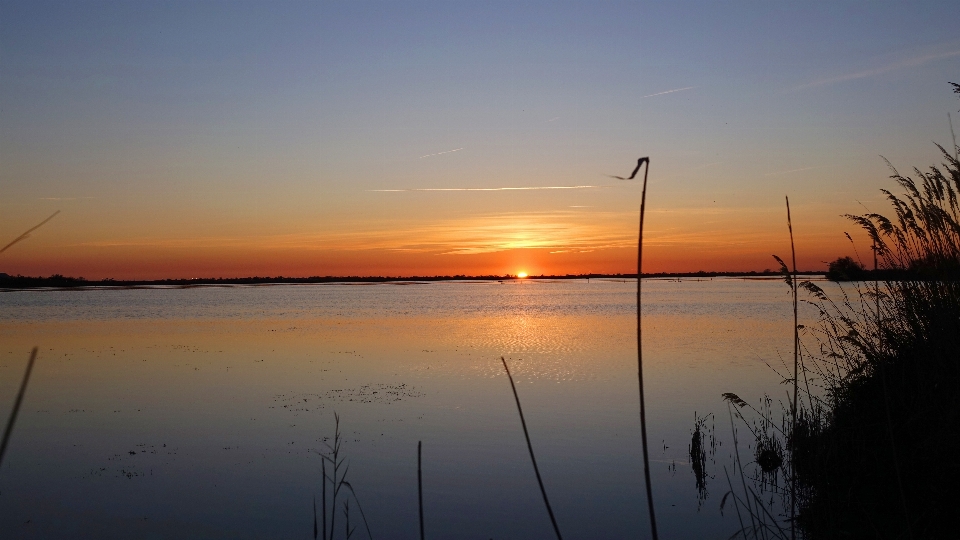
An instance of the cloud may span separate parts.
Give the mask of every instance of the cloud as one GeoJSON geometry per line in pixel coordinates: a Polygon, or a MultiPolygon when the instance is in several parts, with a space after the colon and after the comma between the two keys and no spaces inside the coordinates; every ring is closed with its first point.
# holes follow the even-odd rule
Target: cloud
{"type": "Polygon", "coordinates": [[[643,96],[640,97],[641,99],[651,97],[663,95],[687,90],[697,88],[691,85],[691,87],[687,87],[674,89],[661,92],[643,96]]]}
{"type": "Polygon", "coordinates": [[[443,220],[417,227],[379,227],[375,230],[348,232],[346,237],[339,236],[335,241],[343,249],[388,249],[452,255],[464,255],[496,252],[514,249],[545,249],[549,251],[570,251],[583,252],[597,249],[636,246],[634,227],[635,212],[596,212],[589,214],[572,211],[514,212],[478,215],[443,220]]]}
{"type": "Polygon", "coordinates": [[[459,151],[465,149],[461,147],[462,148],[459,148],[442,152],[420,156],[419,160],[420,159],[436,156],[450,153],[459,151]]]}
{"type": "Polygon", "coordinates": [[[496,252],[514,249],[540,249],[585,252],[598,249],[637,246],[634,225],[636,212],[585,212],[573,210],[560,210],[545,212],[515,212],[484,214],[437,220],[427,223],[420,223],[403,220],[357,221],[340,223],[335,229],[325,229],[321,232],[304,232],[273,235],[180,237],[176,238],[118,238],[84,242],[80,246],[110,248],[202,249],[253,250],[344,251],[385,250],[411,253],[464,255],[496,252]]]}
{"type": "Polygon", "coordinates": [[[610,186],[583,185],[581,186],[542,186],[520,187],[477,188],[422,188],[400,189],[380,189],[364,190],[368,192],[406,192],[429,191],[447,192],[466,191],[509,191],[532,190],[555,190],[578,189],[605,188],[610,186]]]}
{"type": "Polygon", "coordinates": [[[919,66],[933,61],[951,57],[960,56],[960,50],[955,50],[950,52],[929,54],[890,63],[886,65],[870,69],[855,72],[844,75],[818,80],[798,86],[794,90],[799,90],[870,77],[893,71],[911,67],[919,66]]]}

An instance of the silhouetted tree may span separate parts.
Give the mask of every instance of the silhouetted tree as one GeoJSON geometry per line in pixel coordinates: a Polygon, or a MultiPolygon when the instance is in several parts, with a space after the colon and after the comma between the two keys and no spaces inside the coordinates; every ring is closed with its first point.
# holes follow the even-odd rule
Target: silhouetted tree
{"type": "Polygon", "coordinates": [[[859,263],[848,256],[838,258],[834,261],[829,263],[829,269],[826,275],[827,279],[834,281],[854,281],[863,279],[864,275],[864,267],[859,263]]]}

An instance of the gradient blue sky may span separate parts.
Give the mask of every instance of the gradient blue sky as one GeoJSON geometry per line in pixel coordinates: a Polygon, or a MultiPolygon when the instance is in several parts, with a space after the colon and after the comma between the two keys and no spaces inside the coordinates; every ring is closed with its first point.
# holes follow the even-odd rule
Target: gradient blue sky
{"type": "Polygon", "coordinates": [[[851,251],[842,231],[853,230],[839,214],[884,209],[878,189],[892,186],[881,154],[904,171],[941,161],[933,142],[951,144],[947,114],[960,106],[947,81],[960,82],[960,4],[954,2],[596,2],[4,2],[0,4],[0,232],[11,239],[59,208],[58,217],[0,257],[0,271],[32,275],[58,273],[94,278],[283,275],[633,272],[639,185],[608,178],[628,173],[640,155],[652,156],[647,271],[764,269],[773,266],[770,254],[789,251],[782,197],[790,194],[801,266],[812,268],[851,251]],[[396,189],[534,187],[599,186],[576,189],[485,191],[371,191],[396,189]]]}

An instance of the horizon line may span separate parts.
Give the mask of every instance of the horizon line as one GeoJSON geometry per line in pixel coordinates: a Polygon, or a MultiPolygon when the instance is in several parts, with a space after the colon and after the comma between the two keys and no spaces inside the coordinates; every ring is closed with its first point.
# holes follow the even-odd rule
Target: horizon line
{"type": "MultiPolygon", "coordinates": [[[[517,274],[479,274],[471,275],[461,274],[392,276],[388,275],[372,275],[282,276],[208,277],[141,279],[117,279],[113,278],[89,279],[55,274],[47,277],[37,276],[10,275],[0,271],[0,289],[4,288],[2,282],[27,280],[50,282],[54,281],[96,284],[103,283],[134,283],[139,284],[181,282],[240,282],[247,281],[270,282],[297,281],[335,281],[368,280],[394,281],[399,280],[475,280],[498,279],[566,279],[589,278],[636,278],[636,272],[620,273],[602,273],[598,272],[584,273],[550,274],[528,275],[519,278],[517,274]]],[[[731,276],[735,277],[755,275],[762,276],[781,276],[780,270],[765,269],[763,270],[728,271],[711,271],[705,270],[674,272],[643,272],[642,276],[661,277],[674,277],[701,276],[718,277],[731,276]]],[[[825,270],[808,270],[797,271],[798,274],[811,275],[827,274],[825,270]]]]}

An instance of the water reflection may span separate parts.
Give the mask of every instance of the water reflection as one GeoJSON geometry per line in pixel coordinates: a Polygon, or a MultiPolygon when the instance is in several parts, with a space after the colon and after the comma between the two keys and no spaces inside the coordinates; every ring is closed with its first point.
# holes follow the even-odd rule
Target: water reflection
{"type": "MultiPolygon", "coordinates": [[[[0,473],[0,526],[13,537],[84,536],[114,537],[245,538],[307,537],[312,524],[312,498],[320,495],[320,449],[333,432],[333,412],[339,412],[352,483],[363,496],[363,507],[374,535],[417,535],[416,445],[424,444],[423,485],[428,530],[439,537],[551,537],[550,523],[545,516],[500,358],[506,356],[523,399],[524,413],[560,527],[571,537],[633,538],[645,528],[635,383],[634,283],[592,280],[545,283],[435,283],[407,287],[335,285],[1,293],[0,403],[11,403],[26,351],[38,343],[42,349],[13,443],[0,473]]],[[[694,411],[718,410],[721,393],[735,387],[744,395],[759,395],[779,380],[762,362],[791,346],[788,301],[779,283],[718,280],[645,283],[645,363],[651,438],[664,444],[651,455],[660,528],[673,537],[727,537],[736,527],[705,500],[700,511],[691,476],[689,420],[694,411]]]]}

